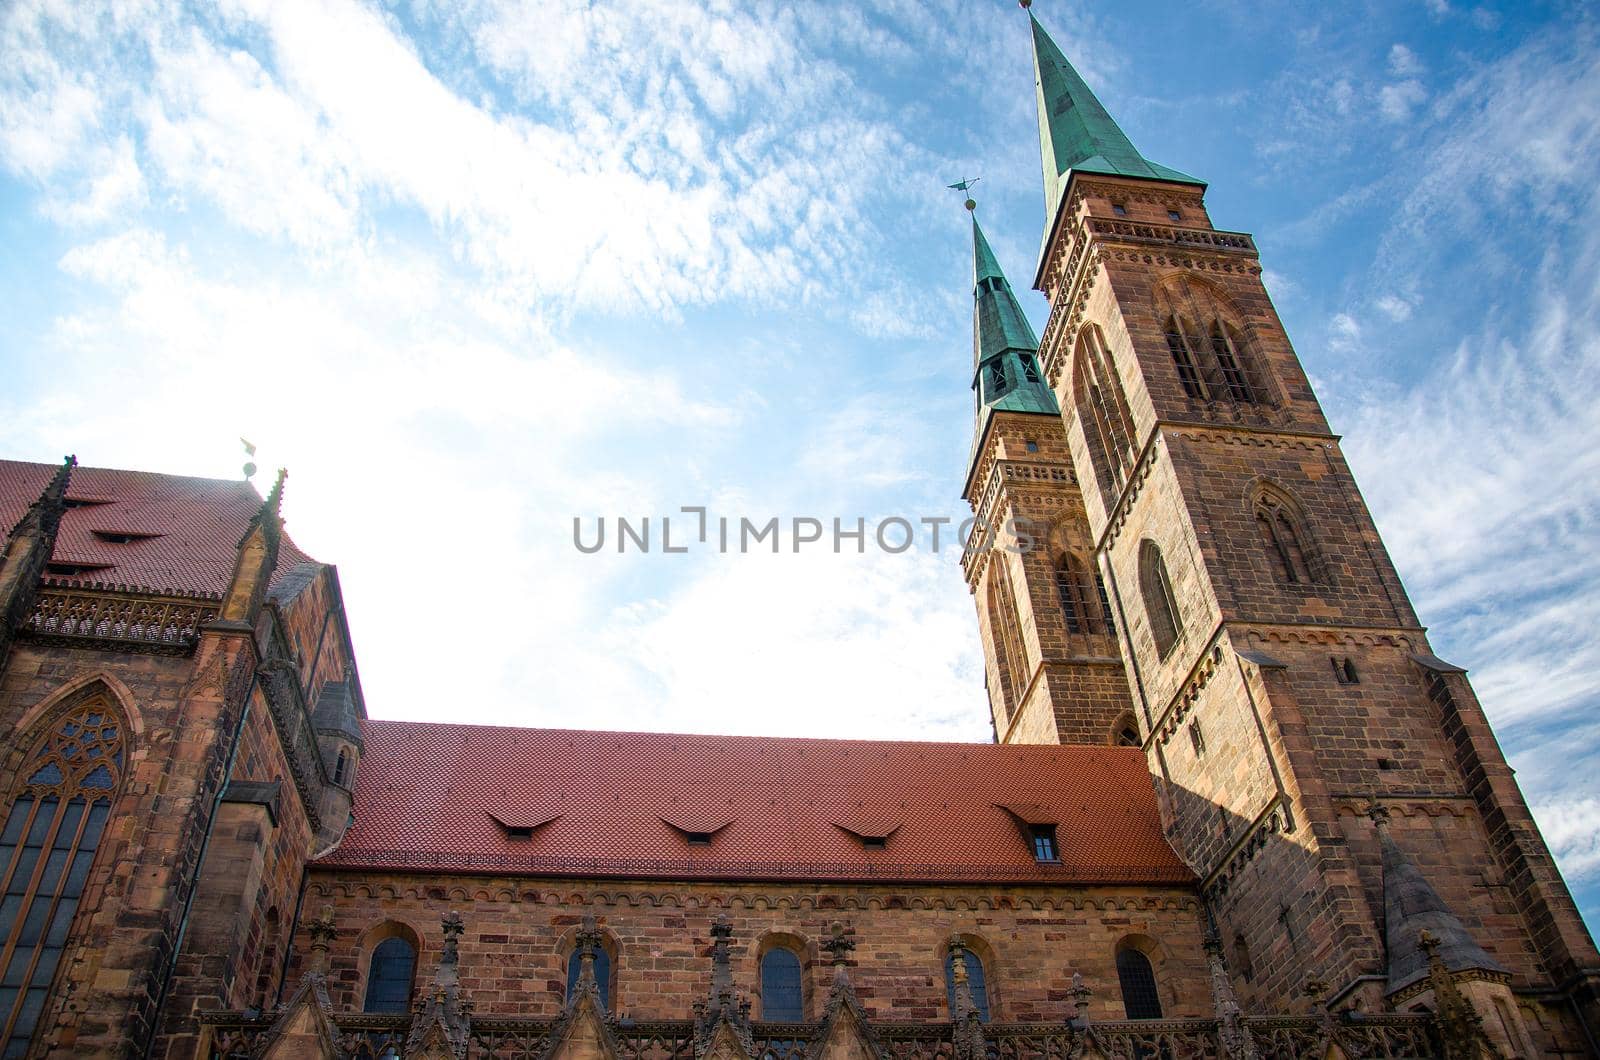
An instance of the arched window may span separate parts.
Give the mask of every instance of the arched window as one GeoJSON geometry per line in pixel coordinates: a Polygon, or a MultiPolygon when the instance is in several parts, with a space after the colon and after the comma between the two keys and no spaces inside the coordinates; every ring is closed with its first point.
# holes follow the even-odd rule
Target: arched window
{"type": "Polygon", "coordinates": [[[761,1015],[764,1020],[778,1022],[799,1022],[804,1020],[802,966],[799,956],[788,948],[780,946],[767,950],[761,960],[761,1015]]]}
{"type": "Polygon", "coordinates": [[[1001,552],[997,552],[991,557],[989,596],[990,635],[993,642],[1004,708],[1008,716],[1020,706],[1020,699],[1026,687],[1025,658],[1021,647],[1020,632],[1020,620],[1001,552]]]}
{"type": "Polygon", "coordinates": [[[7,969],[0,990],[0,1020],[4,1020],[4,1056],[21,1056],[28,1049],[76,913],[124,768],[123,722],[105,701],[96,698],[57,720],[35,739],[19,768],[19,778],[0,836],[0,936],[0,967],[7,969]]]}
{"type": "MultiPolygon", "coordinates": [[[[963,948],[961,952],[967,975],[967,982],[980,1022],[990,1022],[990,1012],[985,970],[982,960],[969,948],[963,948]]],[[[947,998],[952,1014],[956,1009],[956,990],[954,964],[954,953],[946,956],[945,971],[947,986],[947,998]]]]}
{"type": "Polygon", "coordinates": [[[1292,503],[1285,497],[1264,491],[1258,495],[1254,508],[1255,519],[1260,537],[1276,574],[1283,583],[1291,585],[1310,585],[1318,581],[1317,568],[1301,528],[1302,523],[1292,503]]]}
{"type": "Polygon", "coordinates": [[[1256,404],[1257,396],[1236,347],[1236,335],[1231,328],[1226,328],[1221,321],[1213,321],[1211,333],[1211,348],[1223,391],[1235,402],[1256,404]]]}
{"type": "Polygon", "coordinates": [[[1096,576],[1092,586],[1087,569],[1082,561],[1070,553],[1061,553],[1053,565],[1054,579],[1066,630],[1070,634],[1082,633],[1102,634],[1110,631],[1108,602],[1104,593],[1103,582],[1096,576]]]}
{"type": "MultiPolygon", "coordinates": [[[[594,976],[602,1007],[609,1009],[611,994],[611,954],[604,945],[597,945],[594,951],[594,976]]],[[[566,998],[571,1001],[581,971],[582,961],[578,951],[574,950],[568,957],[566,998]]]]}
{"type": "Polygon", "coordinates": [[[1141,546],[1139,568],[1140,588],[1158,655],[1165,659],[1179,638],[1180,626],[1179,613],[1159,547],[1147,539],[1141,546]]]}
{"type": "Polygon", "coordinates": [[[340,785],[344,785],[348,764],[348,759],[347,752],[342,748],[338,753],[334,773],[333,782],[340,785]]]}
{"type": "Polygon", "coordinates": [[[1192,398],[1203,399],[1208,396],[1204,388],[1190,341],[1177,316],[1168,316],[1165,328],[1165,338],[1182,386],[1188,396],[1192,398]]]}
{"type": "Polygon", "coordinates": [[[1131,725],[1125,725],[1117,731],[1117,743],[1119,746],[1138,747],[1142,745],[1136,728],[1131,725]]]}
{"type": "Polygon", "coordinates": [[[409,1011],[416,963],[416,949],[405,937],[392,936],[380,942],[373,950],[370,957],[363,1011],[376,1013],[403,1013],[409,1011]]]}
{"type": "Polygon", "coordinates": [[[1127,1019],[1162,1019],[1162,1009],[1151,964],[1147,956],[1139,950],[1131,946],[1124,946],[1116,952],[1116,965],[1127,1019]]]}
{"type": "Polygon", "coordinates": [[[1097,327],[1090,325],[1082,329],[1075,354],[1074,393],[1077,412],[1083,427],[1091,459],[1108,507],[1114,502],[1116,492],[1126,480],[1135,456],[1134,428],[1123,389],[1102,334],[1097,327]]]}

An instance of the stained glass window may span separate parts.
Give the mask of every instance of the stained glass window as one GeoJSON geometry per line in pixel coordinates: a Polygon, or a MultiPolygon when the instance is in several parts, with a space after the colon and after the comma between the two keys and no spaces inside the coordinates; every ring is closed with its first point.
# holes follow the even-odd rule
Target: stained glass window
{"type": "Polygon", "coordinates": [[[0,836],[0,1015],[3,1024],[3,1058],[24,1056],[46,1005],[49,989],[67,940],[120,779],[124,754],[121,721],[96,701],[57,721],[37,737],[19,772],[24,778],[13,793],[0,836]]]}

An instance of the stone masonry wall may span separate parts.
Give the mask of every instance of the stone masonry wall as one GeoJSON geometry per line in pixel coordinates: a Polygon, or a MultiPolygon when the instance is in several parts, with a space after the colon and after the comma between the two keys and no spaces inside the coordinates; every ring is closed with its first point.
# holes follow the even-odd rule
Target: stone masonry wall
{"type": "Polygon", "coordinates": [[[418,982],[425,983],[441,946],[440,916],[460,909],[468,927],[460,944],[462,985],[478,1012],[553,1016],[562,1004],[571,939],[585,914],[594,914],[614,952],[616,1009],[636,1019],[685,1018],[710,984],[709,928],[718,914],[727,914],[734,929],[736,985],[759,1003],[757,960],[763,946],[779,940],[795,947],[803,959],[809,1017],[816,1018],[828,987],[827,957],[817,949],[836,921],[846,926],[857,943],[851,975],[869,1015],[880,1020],[947,1020],[943,963],[947,939],[959,932],[986,964],[993,1019],[1059,1021],[1069,1016],[1071,976],[1078,971],[1095,992],[1090,1014],[1101,1019],[1123,1018],[1114,957],[1119,944],[1137,945],[1151,956],[1165,1013],[1173,1017],[1210,1015],[1211,1004],[1196,897],[1184,888],[1117,888],[641,883],[409,875],[313,870],[296,945],[296,974],[309,948],[305,920],[330,903],[337,921],[330,984],[336,1009],[359,1008],[371,948],[397,921],[422,941],[418,982]]]}

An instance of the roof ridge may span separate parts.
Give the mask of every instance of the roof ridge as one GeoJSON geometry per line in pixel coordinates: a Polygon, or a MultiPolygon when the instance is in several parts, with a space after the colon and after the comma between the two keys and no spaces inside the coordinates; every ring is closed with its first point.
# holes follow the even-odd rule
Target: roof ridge
{"type": "Polygon", "coordinates": [[[599,738],[612,737],[645,737],[756,741],[796,744],[947,748],[983,751],[1013,751],[1021,753],[1062,753],[1100,757],[1108,753],[1118,757],[1128,757],[1135,751],[1143,761],[1143,752],[1138,748],[1103,745],[1003,744],[978,742],[830,737],[807,737],[655,730],[616,730],[584,728],[508,725],[492,723],[456,722],[387,718],[366,718],[364,725],[414,726],[448,730],[469,730],[537,734],[568,734],[599,738]]]}

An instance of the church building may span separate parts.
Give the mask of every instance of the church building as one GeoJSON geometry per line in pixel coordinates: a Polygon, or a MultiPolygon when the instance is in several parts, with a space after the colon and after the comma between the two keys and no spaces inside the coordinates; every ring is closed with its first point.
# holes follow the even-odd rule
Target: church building
{"type": "Polygon", "coordinates": [[[1032,284],[1051,308],[1037,336],[973,213],[973,440],[962,488],[977,521],[960,566],[975,601],[995,742],[958,744],[509,728],[369,719],[335,566],[303,554],[282,530],[282,473],[264,499],[248,483],[99,468],[0,462],[0,1057],[650,1060],[987,1060],[1600,1056],[1600,958],[1462,669],[1435,656],[1267,292],[1252,237],[1212,226],[1203,180],[1143,157],[1030,13],[1045,197],[1043,246],[1032,284]]]}

